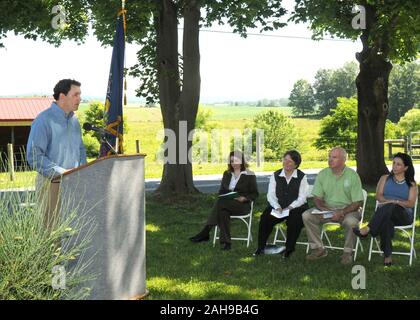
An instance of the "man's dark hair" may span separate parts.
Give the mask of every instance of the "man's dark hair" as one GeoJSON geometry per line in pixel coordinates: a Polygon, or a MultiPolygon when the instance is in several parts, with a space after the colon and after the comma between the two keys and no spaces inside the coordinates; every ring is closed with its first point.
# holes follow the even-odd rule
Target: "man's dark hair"
{"type": "Polygon", "coordinates": [[[54,92],[53,96],[56,101],[60,98],[59,97],[60,93],[63,93],[65,95],[67,95],[70,90],[72,85],[80,87],[81,85],[81,83],[75,80],[69,79],[65,79],[61,80],[56,84],[54,88],[54,92]]]}

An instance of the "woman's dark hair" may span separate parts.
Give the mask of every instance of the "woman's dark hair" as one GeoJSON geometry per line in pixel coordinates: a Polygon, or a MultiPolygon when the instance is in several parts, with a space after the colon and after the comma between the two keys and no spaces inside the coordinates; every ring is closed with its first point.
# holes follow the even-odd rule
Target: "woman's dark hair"
{"type": "MultiPolygon", "coordinates": [[[[399,158],[403,161],[404,165],[404,166],[408,167],[406,171],[405,172],[405,180],[409,187],[412,187],[415,182],[415,172],[412,160],[410,156],[408,154],[399,152],[401,153],[394,154],[393,159],[398,158],[399,158]]],[[[394,173],[391,169],[390,177],[394,176],[394,173]]]]}
{"type": "Polygon", "coordinates": [[[60,93],[62,93],[65,95],[67,95],[70,90],[72,85],[80,87],[81,85],[81,83],[75,80],[69,79],[64,79],[62,80],[61,80],[56,84],[54,88],[54,92],[53,96],[56,101],[58,101],[60,93]]]}
{"type": "Polygon", "coordinates": [[[297,169],[300,165],[302,160],[299,152],[295,150],[289,150],[284,153],[283,158],[289,155],[291,158],[295,163],[297,169]]]}
{"type": "Polygon", "coordinates": [[[248,166],[247,161],[246,163],[244,155],[241,151],[235,150],[236,151],[232,151],[229,153],[228,166],[228,171],[233,172],[234,170],[231,164],[231,158],[232,156],[237,158],[240,159],[241,159],[241,171],[245,171],[248,166]]]}

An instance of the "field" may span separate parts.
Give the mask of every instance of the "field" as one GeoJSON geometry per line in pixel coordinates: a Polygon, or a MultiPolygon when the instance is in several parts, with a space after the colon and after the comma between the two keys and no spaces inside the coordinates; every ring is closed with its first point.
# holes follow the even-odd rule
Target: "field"
{"type": "MultiPolygon", "coordinates": [[[[159,134],[163,127],[160,109],[156,108],[142,108],[130,106],[123,111],[128,121],[129,132],[126,138],[126,153],[135,153],[135,141],[140,140],[140,151],[147,154],[147,158],[146,177],[160,177],[162,164],[156,161],[156,156],[161,144],[162,138],[159,134]]],[[[210,124],[215,125],[217,129],[224,129],[231,133],[234,129],[242,131],[247,124],[251,124],[254,116],[261,112],[269,110],[277,110],[289,115],[291,114],[290,109],[285,107],[279,108],[253,107],[233,106],[201,106],[202,110],[210,110],[211,114],[210,120],[210,124]]],[[[303,158],[302,168],[307,168],[320,167],[324,166],[327,153],[317,150],[311,146],[318,133],[320,124],[320,120],[300,119],[291,119],[301,134],[303,142],[301,151],[303,158]]],[[[195,163],[193,167],[195,175],[200,174],[210,174],[219,173],[225,168],[225,164],[200,163],[195,163]]],[[[278,167],[278,163],[271,163],[265,162],[263,168],[258,168],[251,163],[251,169],[258,171],[272,170],[278,167]]],[[[349,164],[354,165],[351,161],[349,164]]]]}
{"type": "MultiPolygon", "coordinates": [[[[157,154],[161,147],[163,126],[161,113],[159,108],[149,108],[139,107],[135,105],[128,105],[124,110],[124,115],[128,122],[128,133],[125,137],[126,145],[126,153],[136,153],[136,140],[140,140],[140,152],[147,154],[146,178],[156,178],[161,176],[162,170],[162,163],[157,160],[157,154]]],[[[250,125],[253,119],[258,113],[270,110],[280,111],[291,117],[291,108],[287,107],[259,107],[237,106],[200,106],[200,109],[211,112],[211,116],[209,120],[209,124],[213,125],[218,129],[223,129],[230,133],[234,130],[242,131],[246,125],[250,125]]],[[[303,158],[302,168],[319,168],[324,166],[327,153],[322,151],[317,150],[311,146],[318,133],[320,124],[320,120],[300,119],[291,119],[301,134],[301,138],[303,141],[301,151],[303,158]]],[[[209,161],[206,163],[193,163],[194,175],[207,174],[218,174],[225,169],[225,162],[216,164],[209,161]]],[[[279,163],[264,162],[263,167],[257,167],[251,162],[251,169],[255,171],[272,171],[278,167],[279,163]]],[[[87,104],[80,106],[81,113],[87,108],[87,104]]],[[[355,165],[354,161],[350,161],[349,165],[355,165]]]]}
{"type": "MultiPolygon", "coordinates": [[[[163,138],[162,133],[163,126],[160,108],[146,108],[135,105],[130,105],[124,108],[124,114],[128,123],[128,132],[125,136],[126,153],[131,154],[136,152],[136,140],[140,141],[140,152],[146,154],[146,178],[159,178],[162,173],[162,163],[157,160],[157,155],[160,149],[163,138]]],[[[287,107],[270,108],[264,107],[230,106],[200,106],[201,109],[210,111],[211,115],[209,123],[219,129],[223,129],[230,134],[235,130],[242,132],[245,126],[251,124],[253,119],[258,113],[269,110],[275,110],[280,111],[290,116],[292,111],[287,107]]],[[[298,130],[302,143],[299,151],[301,152],[303,160],[300,168],[321,168],[326,166],[327,150],[316,150],[312,145],[318,134],[321,120],[312,119],[292,118],[291,120],[298,130]]],[[[217,163],[213,163],[209,160],[201,163],[197,162],[193,163],[194,175],[213,174],[219,174],[225,170],[225,159],[217,163]]],[[[250,169],[258,172],[263,171],[273,171],[279,168],[279,162],[271,162],[265,161],[261,167],[257,167],[255,163],[250,163],[250,169]]],[[[26,177],[26,173],[16,173],[17,178],[16,182],[11,185],[14,187],[20,187],[25,186],[26,177]]],[[[7,173],[0,173],[0,188],[11,187],[7,173]]],[[[82,104],[78,112],[80,116],[87,108],[88,104],[82,104]]],[[[346,163],[350,166],[356,166],[355,160],[351,159],[346,163]]]]}

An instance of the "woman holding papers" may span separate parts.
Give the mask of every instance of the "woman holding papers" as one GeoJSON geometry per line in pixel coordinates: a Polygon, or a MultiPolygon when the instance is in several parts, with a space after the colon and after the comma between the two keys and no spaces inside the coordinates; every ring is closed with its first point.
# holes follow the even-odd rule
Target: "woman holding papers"
{"type": "Polygon", "coordinates": [[[366,238],[369,233],[375,237],[379,235],[381,240],[381,249],[384,253],[384,266],[392,265],[392,239],[394,232],[394,226],[408,225],[412,223],[414,215],[413,209],[417,198],[418,189],[414,179],[415,173],[411,157],[407,154],[403,153],[398,153],[394,156],[391,174],[381,177],[378,183],[376,193],[376,199],[378,202],[378,207],[368,226],[361,229],[354,227],[353,232],[361,238],[366,238]]]}
{"type": "Polygon", "coordinates": [[[282,256],[287,259],[295,249],[295,245],[303,226],[302,213],[309,208],[306,201],[307,195],[308,184],[306,175],[301,171],[297,169],[301,162],[301,156],[296,150],[286,152],[283,156],[283,168],[274,172],[270,179],[267,196],[268,204],[260,219],[258,238],[258,247],[254,254],[255,255],[263,254],[266,242],[275,225],[286,220],[287,228],[287,236],[286,247],[282,256]]]}
{"type": "Polygon", "coordinates": [[[228,169],[224,172],[219,191],[219,197],[214,206],[211,214],[204,228],[196,235],[189,239],[194,242],[208,241],[210,232],[213,226],[217,225],[220,229],[220,242],[223,250],[229,250],[231,247],[230,224],[230,216],[248,214],[251,202],[257,198],[258,192],[255,174],[251,171],[247,170],[247,166],[243,153],[239,151],[232,151],[229,155],[228,169]]]}

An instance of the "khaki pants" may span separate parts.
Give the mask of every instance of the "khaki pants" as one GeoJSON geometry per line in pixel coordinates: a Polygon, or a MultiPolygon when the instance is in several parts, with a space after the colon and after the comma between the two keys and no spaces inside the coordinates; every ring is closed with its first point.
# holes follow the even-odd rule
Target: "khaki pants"
{"type": "MultiPolygon", "coordinates": [[[[331,222],[331,219],[324,219],[322,215],[316,214],[312,214],[312,211],[316,208],[312,208],[307,210],[303,213],[302,217],[305,227],[308,239],[311,249],[323,248],[323,244],[321,238],[321,228],[324,223],[331,222]]],[[[339,224],[345,229],[345,233],[344,252],[348,253],[352,253],[356,242],[356,235],[354,234],[352,228],[358,226],[361,216],[361,211],[357,211],[346,214],[344,218],[339,224]]]]}
{"type": "Polygon", "coordinates": [[[36,182],[36,189],[37,201],[42,209],[43,213],[43,225],[48,231],[52,231],[56,225],[59,216],[60,206],[59,192],[60,186],[60,182],[53,182],[39,174],[37,175],[36,182]]]}

